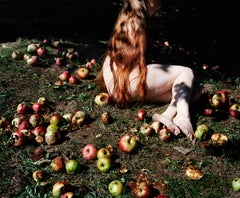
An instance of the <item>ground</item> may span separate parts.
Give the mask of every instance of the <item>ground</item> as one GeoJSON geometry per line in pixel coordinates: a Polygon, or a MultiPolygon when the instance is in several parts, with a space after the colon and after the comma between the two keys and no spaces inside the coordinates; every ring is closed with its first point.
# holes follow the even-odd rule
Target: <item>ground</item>
{"type": "MultiPolygon", "coordinates": [[[[1,127],[0,148],[0,172],[1,176],[0,189],[1,197],[52,197],[52,185],[59,180],[65,180],[69,182],[76,197],[111,197],[107,189],[108,183],[115,179],[119,179],[123,182],[125,187],[123,197],[134,197],[131,193],[130,182],[135,182],[144,175],[152,189],[153,197],[160,193],[173,197],[239,197],[239,193],[232,190],[231,183],[233,179],[240,176],[240,138],[239,120],[229,115],[229,105],[240,102],[239,85],[239,67],[231,62],[222,61],[213,44],[206,47],[199,45],[195,48],[190,41],[186,42],[185,37],[165,36],[174,28],[169,25],[166,32],[160,32],[152,27],[150,32],[149,61],[171,62],[187,65],[193,69],[197,81],[203,88],[203,97],[191,107],[192,111],[192,120],[195,130],[198,125],[205,123],[209,125],[211,130],[205,140],[197,140],[195,147],[190,142],[184,135],[174,136],[167,142],[161,141],[158,135],[144,136],[139,133],[139,129],[143,122],[151,123],[151,116],[157,112],[163,112],[168,104],[141,104],[137,103],[127,108],[119,108],[112,104],[102,107],[95,104],[94,98],[101,91],[94,80],[100,68],[106,47],[106,43],[100,39],[78,35],[73,37],[62,34],[44,36],[40,34],[35,38],[28,36],[20,37],[13,41],[2,42],[0,48],[1,59],[0,94],[0,116],[6,118],[10,123],[16,115],[16,109],[19,103],[26,102],[29,106],[43,96],[47,98],[48,103],[43,113],[47,126],[50,114],[57,112],[61,114],[83,110],[88,116],[87,121],[80,126],[62,131],[62,137],[56,144],[50,145],[44,143],[38,144],[32,140],[19,147],[13,147],[11,138],[14,128],[1,127]],[[82,148],[89,143],[94,143],[98,148],[111,146],[113,150],[112,158],[113,164],[110,171],[102,174],[96,167],[95,160],[89,161],[82,158],[82,148]],[[75,74],[77,67],[85,67],[87,62],[94,58],[98,62],[90,70],[90,75],[87,79],[79,80],[77,85],[72,85],[68,83],[58,86],[54,84],[58,79],[58,74],[67,69],[75,74]],[[32,43],[37,43],[48,48],[48,55],[41,57],[37,65],[30,66],[23,60],[14,60],[11,53],[19,49],[22,53],[27,53],[27,46],[32,43]],[[81,166],[80,172],[72,175],[67,174],[65,170],[55,173],[50,168],[50,161],[59,155],[66,161],[70,159],[77,159],[81,166]],[[228,93],[228,107],[216,108],[215,114],[211,116],[205,116],[202,111],[207,107],[212,107],[209,100],[214,93],[223,89],[228,93]],[[118,142],[119,138],[126,133],[131,133],[139,135],[139,143],[136,151],[130,155],[119,151],[118,142]],[[71,48],[80,53],[76,60],[67,60],[67,64],[60,67],[55,64],[55,58],[63,55],[62,50],[71,48]],[[229,141],[223,146],[213,146],[210,139],[210,135],[217,132],[227,135],[229,141]],[[186,168],[192,165],[203,172],[203,177],[199,180],[193,180],[186,176],[186,168]],[[33,181],[32,174],[37,168],[44,171],[44,184],[33,181]],[[103,124],[100,118],[101,114],[108,111],[114,120],[109,124],[103,124]],[[137,113],[138,109],[145,109],[148,117],[143,121],[137,120],[137,113]],[[189,153],[185,154],[175,149],[177,147],[194,149],[189,153]],[[60,41],[61,47],[53,46],[54,41],[60,41]],[[45,38],[51,41],[49,45],[42,42],[45,38]],[[171,48],[163,44],[166,40],[170,42],[171,48]]],[[[157,17],[152,23],[157,25],[157,17]]],[[[27,117],[33,112],[29,111],[27,117]]]]}

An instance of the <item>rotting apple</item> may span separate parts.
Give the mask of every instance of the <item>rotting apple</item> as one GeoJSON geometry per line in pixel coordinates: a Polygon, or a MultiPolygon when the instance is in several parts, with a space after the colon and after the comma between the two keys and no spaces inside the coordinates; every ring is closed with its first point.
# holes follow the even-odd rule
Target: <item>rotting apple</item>
{"type": "Polygon", "coordinates": [[[62,157],[58,156],[59,157],[56,157],[52,160],[50,164],[51,170],[53,170],[55,172],[59,172],[64,169],[64,162],[62,157]]]}
{"type": "Polygon", "coordinates": [[[138,143],[139,137],[137,135],[129,134],[131,133],[127,133],[125,134],[120,137],[118,145],[119,145],[119,149],[123,152],[126,153],[132,153],[136,148],[138,143]]]}
{"type": "Polygon", "coordinates": [[[13,146],[15,147],[19,147],[24,145],[25,143],[25,139],[23,133],[20,132],[20,131],[16,131],[12,133],[11,134],[10,141],[13,146]]]}
{"type": "Polygon", "coordinates": [[[62,81],[69,81],[70,76],[70,72],[67,70],[63,71],[63,72],[59,74],[59,79],[62,81]]]}
{"type": "Polygon", "coordinates": [[[44,175],[42,170],[36,170],[32,173],[32,177],[34,181],[38,182],[42,180],[44,176],[42,175],[44,175]]]}
{"type": "Polygon", "coordinates": [[[59,180],[61,181],[57,181],[56,184],[55,182],[52,188],[52,193],[53,197],[58,197],[63,194],[69,191],[71,187],[71,185],[69,184],[70,183],[64,180],[59,180]]]}
{"type": "Polygon", "coordinates": [[[226,90],[219,90],[221,91],[217,91],[212,97],[211,101],[213,106],[216,107],[222,107],[227,105],[228,101],[228,94],[226,90]]]}
{"type": "Polygon", "coordinates": [[[74,193],[72,192],[68,192],[64,193],[62,196],[61,194],[61,198],[73,198],[74,197],[74,193]]]}
{"type": "Polygon", "coordinates": [[[101,115],[101,120],[103,124],[108,124],[112,122],[112,118],[109,112],[107,110],[105,113],[104,111],[101,115]]]}
{"type": "Polygon", "coordinates": [[[123,193],[124,189],[123,183],[119,180],[114,180],[110,182],[108,186],[109,193],[114,197],[119,196],[123,193]]]}
{"type": "Polygon", "coordinates": [[[140,133],[145,136],[150,136],[154,131],[154,129],[150,126],[151,125],[145,122],[140,126],[139,131],[140,133]]]}
{"type": "Polygon", "coordinates": [[[148,198],[152,197],[152,194],[150,185],[145,181],[139,181],[141,182],[137,182],[131,185],[130,184],[131,189],[131,193],[134,197],[141,198],[148,198]]]}
{"type": "Polygon", "coordinates": [[[23,59],[23,54],[18,50],[14,51],[12,53],[12,58],[15,60],[19,60],[23,59]]]}
{"type": "Polygon", "coordinates": [[[110,95],[108,93],[104,92],[102,92],[98,93],[95,97],[94,102],[98,105],[102,107],[108,105],[110,102],[110,95]]]}
{"type": "Polygon", "coordinates": [[[100,158],[107,157],[105,158],[110,158],[112,154],[111,150],[110,149],[106,147],[104,147],[100,148],[97,152],[97,156],[98,160],[100,158]]]}
{"type": "Polygon", "coordinates": [[[98,158],[96,162],[96,165],[99,171],[105,173],[109,171],[112,165],[112,161],[111,158],[107,157],[100,157],[102,158],[98,158]]]}
{"type": "Polygon", "coordinates": [[[77,74],[78,78],[83,79],[89,78],[88,77],[90,72],[88,68],[84,67],[81,67],[77,69],[77,74]]]}
{"type": "Polygon", "coordinates": [[[48,145],[52,145],[58,142],[58,141],[61,137],[61,135],[59,131],[59,126],[52,124],[48,125],[48,126],[46,130],[45,137],[45,141],[48,145]]]}
{"type": "Polygon", "coordinates": [[[221,146],[225,145],[228,141],[228,137],[225,135],[221,133],[214,133],[213,135],[212,133],[211,139],[212,143],[217,146],[221,146]]]}
{"type": "Polygon", "coordinates": [[[200,140],[205,140],[208,134],[210,129],[208,125],[209,124],[204,123],[199,125],[198,125],[194,133],[194,137],[199,140],[202,141],[200,140]]]}
{"type": "Polygon", "coordinates": [[[78,161],[75,159],[69,159],[65,164],[65,169],[67,174],[73,174],[77,173],[80,169],[80,165],[78,161]]]}
{"type": "Polygon", "coordinates": [[[84,123],[84,122],[86,119],[86,113],[85,112],[81,110],[77,110],[74,114],[72,118],[72,125],[76,125],[79,126],[84,123]]]}
{"type": "Polygon", "coordinates": [[[29,118],[29,122],[32,126],[33,127],[35,128],[36,126],[41,125],[44,123],[44,118],[42,114],[38,113],[33,113],[35,114],[31,114],[29,118]]]}
{"type": "Polygon", "coordinates": [[[238,119],[240,119],[240,104],[239,103],[236,103],[232,104],[229,108],[229,112],[230,116],[234,117],[238,119]]]}
{"type": "Polygon", "coordinates": [[[85,160],[92,160],[97,158],[97,154],[98,150],[96,146],[96,145],[89,143],[90,144],[85,145],[82,150],[82,155],[85,160]]]}
{"type": "Polygon", "coordinates": [[[65,121],[68,123],[71,123],[73,115],[75,115],[71,112],[67,112],[63,114],[62,117],[64,120],[65,121]]]}
{"type": "Polygon", "coordinates": [[[159,138],[163,141],[168,141],[171,137],[171,133],[169,129],[166,127],[162,127],[164,128],[160,129],[159,134],[159,138]]]}
{"type": "Polygon", "coordinates": [[[139,121],[143,121],[147,116],[147,111],[143,109],[139,109],[141,110],[138,110],[137,114],[137,118],[139,121]]]}
{"type": "Polygon", "coordinates": [[[159,121],[155,121],[150,124],[150,125],[154,130],[156,134],[158,134],[161,128],[161,123],[159,121]]]}
{"type": "Polygon", "coordinates": [[[232,182],[232,189],[237,192],[238,191],[240,191],[240,178],[238,177],[237,177],[233,179],[232,182]]]}
{"type": "Polygon", "coordinates": [[[37,103],[39,103],[43,105],[45,105],[47,101],[46,97],[42,96],[38,98],[37,103]]]}
{"type": "Polygon", "coordinates": [[[34,136],[39,136],[44,137],[46,132],[46,128],[42,125],[40,125],[36,126],[35,128],[33,128],[31,132],[32,132],[32,134],[36,135],[34,136]]]}

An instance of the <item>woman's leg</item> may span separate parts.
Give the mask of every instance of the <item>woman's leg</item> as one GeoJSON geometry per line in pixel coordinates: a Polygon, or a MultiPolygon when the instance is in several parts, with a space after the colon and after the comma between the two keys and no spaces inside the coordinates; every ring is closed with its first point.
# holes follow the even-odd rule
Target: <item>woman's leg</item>
{"type": "MultiPolygon", "coordinates": [[[[191,122],[189,110],[189,104],[192,92],[194,77],[193,73],[191,69],[186,67],[182,67],[180,72],[179,73],[176,77],[173,83],[171,92],[172,94],[172,98],[168,107],[162,114],[154,114],[153,116],[153,120],[156,120],[161,122],[168,127],[170,131],[171,131],[176,135],[180,134],[180,129],[192,142],[193,138],[193,128],[191,122]]],[[[169,71],[173,73],[175,72],[173,71],[169,71]]]]}

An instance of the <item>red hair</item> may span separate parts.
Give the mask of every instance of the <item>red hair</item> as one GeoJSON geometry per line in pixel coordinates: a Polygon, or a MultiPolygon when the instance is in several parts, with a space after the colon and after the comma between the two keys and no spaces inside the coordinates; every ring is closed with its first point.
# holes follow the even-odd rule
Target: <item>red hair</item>
{"type": "MultiPolygon", "coordinates": [[[[145,86],[146,76],[147,70],[145,62],[145,54],[147,42],[146,31],[146,9],[144,1],[128,0],[124,4],[120,12],[117,20],[114,27],[111,37],[109,41],[106,55],[110,57],[110,67],[113,74],[114,79],[114,87],[112,95],[112,98],[116,103],[124,105],[133,99],[130,92],[130,82],[129,78],[130,74],[133,69],[138,68],[139,72],[139,81],[137,87],[137,100],[143,101],[146,93],[145,86]]],[[[102,70],[99,75],[102,76],[102,70]]]]}

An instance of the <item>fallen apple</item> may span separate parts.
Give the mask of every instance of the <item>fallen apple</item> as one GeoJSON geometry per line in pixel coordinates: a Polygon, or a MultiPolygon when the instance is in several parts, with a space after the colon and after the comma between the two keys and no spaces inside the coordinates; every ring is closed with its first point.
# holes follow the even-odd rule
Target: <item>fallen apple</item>
{"type": "Polygon", "coordinates": [[[62,81],[69,81],[70,76],[70,72],[66,70],[64,71],[61,73],[60,72],[59,79],[62,81]]]}
{"type": "Polygon", "coordinates": [[[228,141],[228,137],[226,135],[219,133],[214,133],[213,135],[212,133],[211,140],[214,145],[221,146],[225,145],[228,141]]]}
{"type": "Polygon", "coordinates": [[[161,123],[159,121],[155,121],[150,124],[150,125],[154,130],[156,134],[158,134],[161,128],[161,123]]]}
{"type": "Polygon", "coordinates": [[[61,66],[60,67],[65,65],[66,64],[66,60],[65,59],[61,57],[57,57],[55,62],[57,66],[61,66]]]}
{"type": "Polygon", "coordinates": [[[147,116],[147,111],[143,109],[139,109],[141,110],[138,110],[137,114],[137,118],[139,121],[143,121],[147,116]]]}
{"type": "Polygon", "coordinates": [[[109,193],[114,197],[119,196],[123,193],[124,189],[123,183],[119,180],[114,180],[110,182],[108,186],[109,193]]]}
{"type": "Polygon", "coordinates": [[[48,125],[48,126],[46,130],[45,137],[45,141],[48,145],[52,145],[58,142],[61,137],[61,135],[59,131],[59,126],[55,125],[56,124],[52,124],[48,125]]]}
{"type": "Polygon", "coordinates": [[[110,101],[110,95],[108,93],[102,92],[100,93],[99,93],[96,95],[94,100],[96,104],[103,107],[104,106],[108,105],[110,101]]]}
{"type": "Polygon", "coordinates": [[[65,165],[66,173],[69,174],[73,174],[77,173],[80,169],[80,165],[78,161],[75,159],[71,159],[69,160],[65,163],[65,165]]]}
{"type": "Polygon", "coordinates": [[[69,82],[70,83],[74,85],[78,83],[78,79],[75,77],[77,76],[71,75],[68,80],[69,82]]]}
{"type": "Polygon", "coordinates": [[[32,126],[33,127],[35,128],[36,126],[41,125],[44,123],[44,118],[42,114],[38,113],[33,113],[35,114],[31,114],[29,118],[29,122],[32,126]]]}
{"type": "Polygon", "coordinates": [[[146,136],[150,136],[154,131],[154,129],[150,126],[151,125],[145,122],[140,126],[139,132],[143,135],[146,136]]]}
{"type": "Polygon", "coordinates": [[[19,50],[15,50],[17,51],[12,52],[12,58],[15,60],[19,60],[23,59],[23,55],[19,50]]]}
{"type": "Polygon", "coordinates": [[[206,123],[198,125],[194,133],[194,137],[199,140],[202,141],[200,140],[205,140],[209,132],[209,128],[208,124],[204,124],[206,123]]]}
{"type": "Polygon", "coordinates": [[[37,64],[39,59],[38,56],[32,55],[34,56],[30,56],[27,60],[27,64],[30,66],[36,65],[37,64]]]}
{"type": "Polygon", "coordinates": [[[92,144],[88,144],[84,146],[82,150],[82,155],[85,160],[92,160],[97,158],[97,154],[98,150],[96,146],[97,145],[92,144]]]}
{"type": "Polygon", "coordinates": [[[139,181],[141,182],[137,182],[130,186],[131,188],[131,195],[135,196],[133,197],[142,198],[151,198],[152,196],[151,188],[148,183],[144,181],[139,181]]]}
{"type": "Polygon", "coordinates": [[[110,149],[105,147],[100,148],[97,152],[97,156],[98,160],[100,158],[110,158],[112,154],[110,149]]]}
{"type": "Polygon", "coordinates": [[[29,53],[33,53],[37,52],[37,50],[39,46],[38,44],[32,44],[34,43],[30,44],[27,46],[27,50],[29,53]]]}
{"type": "Polygon", "coordinates": [[[72,192],[68,192],[64,193],[62,196],[61,194],[61,198],[73,198],[74,197],[74,193],[72,192]]]}
{"type": "Polygon", "coordinates": [[[105,173],[109,171],[112,165],[112,161],[111,158],[107,157],[100,157],[102,158],[98,158],[96,164],[97,167],[100,172],[104,172],[105,173]]]}
{"type": "Polygon", "coordinates": [[[132,153],[136,148],[138,143],[139,137],[136,135],[131,134],[127,133],[128,134],[125,134],[120,137],[118,145],[119,145],[119,148],[122,152],[127,153],[132,153]]]}
{"type": "Polygon", "coordinates": [[[55,171],[53,172],[58,172],[64,169],[64,162],[62,157],[57,157],[53,159],[50,164],[51,170],[55,171]]]}
{"type": "Polygon", "coordinates": [[[42,56],[46,54],[47,54],[47,52],[46,48],[42,47],[38,47],[40,48],[37,48],[36,52],[38,56],[42,56]]]}
{"type": "Polygon", "coordinates": [[[60,125],[62,121],[62,117],[60,113],[52,113],[54,114],[50,115],[49,122],[51,124],[56,125],[60,125]]]}
{"type": "Polygon", "coordinates": [[[63,194],[69,191],[71,187],[69,183],[70,182],[68,182],[64,180],[59,180],[61,181],[57,181],[56,184],[55,182],[52,188],[52,193],[53,197],[59,197],[63,194]]]}
{"type": "Polygon", "coordinates": [[[28,107],[28,106],[25,102],[21,102],[23,103],[18,104],[17,109],[18,110],[16,110],[18,114],[23,114],[27,113],[28,107]]]}
{"type": "Polygon", "coordinates": [[[163,141],[168,141],[171,137],[171,132],[170,131],[167,127],[163,127],[159,132],[159,138],[163,141]]]}
{"type": "Polygon", "coordinates": [[[46,132],[46,128],[42,125],[38,125],[40,126],[36,126],[36,127],[31,130],[33,131],[31,131],[33,135],[38,136],[44,137],[46,132]]]}
{"type": "Polygon", "coordinates": [[[90,73],[88,68],[84,67],[81,67],[77,69],[77,74],[78,78],[83,79],[84,79],[88,78],[89,74],[90,73]]]}
{"type": "Polygon", "coordinates": [[[239,103],[236,103],[232,104],[229,108],[229,112],[230,116],[234,117],[238,119],[240,119],[240,104],[239,103]]]}
{"type": "Polygon", "coordinates": [[[232,187],[234,191],[240,191],[240,178],[238,177],[237,177],[233,179],[232,182],[232,187]]]}
{"type": "Polygon", "coordinates": [[[200,170],[195,167],[191,165],[189,165],[186,170],[186,176],[190,178],[190,179],[197,180],[201,179],[203,176],[203,174],[200,170]]]}
{"type": "Polygon", "coordinates": [[[84,122],[86,119],[86,113],[85,112],[81,110],[77,110],[74,114],[72,118],[72,124],[75,125],[80,126],[83,122],[84,124],[84,122]]]}
{"type": "Polygon", "coordinates": [[[101,115],[101,120],[103,124],[107,124],[111,123],[112,119],[112,118],[109,112],[107,110],[105,113],[104,111],[101,115]]]}
{"type": "Polygon", "coordinates": [[[43,178],[43,171],[41,170],[36,170],[32,173],[32,177],[34,181],[38,182],[42,180],[43,178]]]}
{"type": "Polygon", "coordinates": [[[36,102],[35,101],[32,105],[32,108],[35,113],[40,113],[43,109],[42,110],[43,104],[36,102]]]}
{"type": "Polygon", "coordinates": [[[222,107],[227,105],[228,100],[227,91],[225,90],[219,90],[221,91],[217,91],[212,97],[211,101],[213,106],[216,107],[222,107]]]}

